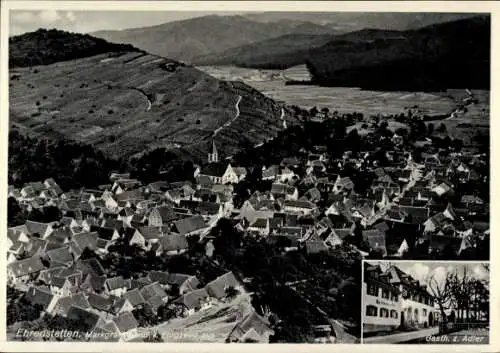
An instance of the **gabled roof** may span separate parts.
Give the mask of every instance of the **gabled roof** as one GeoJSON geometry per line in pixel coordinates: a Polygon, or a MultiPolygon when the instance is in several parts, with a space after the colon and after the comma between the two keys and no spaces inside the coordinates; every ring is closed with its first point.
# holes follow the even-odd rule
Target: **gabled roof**
{"type": "Polygon", "coordinates": [[[175,251],[187,249],[189,246],[188,242],[184,234],[171,233],[160,238],[159,242],[163,251],[175,251]]]}
{"type": "Polygon", "coordinates": [[[239,286],[239,282],[236,278],[232,271],[218,277],[214,280],[208,283],[205,287],[210,296],[218,299],[222,298],[226,296],[226,290],[229,286],[235,288],[239,286]]]}
{"type": "Polygon", "coordinates": [[[138,230],[141,235],[147,240],[157,239],[161,238],[165,234],[169,232],[169,231],[168,227],[146,226],[148,227],[140,227],[138,230]]]}
{"type": "Polygon", "coordinates": [[[91,226],[90,228],[91,232],[93,232],[97,233],[97,237],[100,239],[107,241],[111,241],[112,238],[115,233],[116,230],[111,228],[105,228],[97,226],[91,226]]]}
{"type": "Polygon", "coordinates": [[[246,338],[251,338],[260,341],[262,336],[263,336],[270,331],[270,324],[268,320],[261,316],[256,313],[254,309],[248,315],[243,318],[238,324],[236,324],[229,336],[230,341],[235,341],[244,342],[246,338]]]}
{"type": "Polygon", "coordinates": [[[119,316],[114,318],[113,321],[116,325],[121,333],[124,333],[137,328],[138,324],[134,316],[129,312],[124,312],[119,315],[119,316]]]}
{"type": "Polygon", "coordinates": [[[113,298],[109,297],[106,297],[90,292],[88,296],[88,301],[90,306],[100,311],[110,312],[114,302],[113,298]]]}
{"type": "Polygon", "coordinates": [[[92,329],[97,325],[100,319],[100,316],[87,310],[75,306],[71,306],[67,313],[67,317],[77,322],[81,323],[83,327],[86,326],[92,329]]]}
{"type": "Polygon", "coordinates": [[[39,272],[45,268],[38,256],[33,256],[33,257],[11,263],[7,265],[8,269],[11,270],[15,277],[19,277],[33,273],[39,272]]]}
{"type": "Polygon", "coordinates": [[[134,307],[145,303],[145,299],[137,288],[127,291],[123,296],[123,298],[126,298],[132,305],[134,307]]]}
{"type": "Polygon", "coordinates": [[[174,228],[178,233],[182,235],[190,233],[207,227],[207,226],[202,216],[198,215],[194,215],[174,222],[174,228]]]}
{"type": "Polygon", "coordinates": [[[50,291],[50,290],[43,289],[38,287],[29,287],[28,291],[26,293],[25,298],[34,305],[40,305],[45,309],[48,307],[52,300],[54,296],[50,291]]]}
{"type": "Polygon", "coordinates": [[[122,288],[130,288],[130,279],[126,280],[121,276],[116,276],[118,277],[114,277],[106,279],[105,284],[109,291],[122,288]]]}
{"type": "Polygon", "coordinates": [[[71,306],[78,307],[84,309],[90,309],[91,305],[82,293],[78,293],[70,296],[62,297],[58,300],[54,309],[56,312],[63,315],[67,314],[71,306]]]}
{"type": "Polygon", "coordinates": [[[287,206],[289,207],[307,209],[315,209],[316,207],[312,202],[306,201],[299,201],[289,200],[285,200],[284,205],[286,208],[287,206]]]}
{"type": "Polygon", "coordinates": [[[199,308],[201,306],[201,302],[205,300],[209,297],[208,291],[204,288],[200,288],[202,289],[197,289],[189,292],[183,295],[174,301],[177,303],[183,304],[186,308],[191,309],[199,308]]]}
{"type": "Polygon", "coordinates": [[[305,244],[306,248],[306,252],[309,254],[320,253],[318,252],[328,251],[328,247],[325,245],[324,241],[320,240],[316,240],[314,241],[307,241],[305,244]]]}
{"type": "Polygon", "coordinates": [[[105,271],[102,265],[97,258],[90,258],[88,259],[82,260],[78,260],[77,263],[77,268],[82,271],[83,275],[90,274],[100,277],[99,276],[105,275],[105,271]]]}
{"type": "Polygon", "coordinates": [[[148,276],[144,276],[146,277],[142,277],[135,279],[131,279],[131,289],[139,289],[149,284],[153,283],[152,279],[148,276]]]}
{"type": "Polygon", "coordinates": [[[29,220],[24,223],[28,232],[28,234],[32,235],[35,234],[44,235],[49,227],[50,227],[50,223],[45,223],[30,221],[29,220]]]}
{"type": "Polygon", "coordinates": [[[227,168],[227,164],[223,163],[211,163],[207,165],[202,167],[200,173],[202,175],[217,177],[222,177],[224,174],[227,168]]]}
{"type": "Polygon", "coordinates": [[[160,207],[155,207],[153,211],[158,213],[160,216],[162,220],[163,224],[165,224],[174,220],[177,219],[177,216],[173,208],[174,207],[166,206],[158,206],[160,207]]]}
{"type": "Polygon", "coordinates": [[[158,282],[154,282],[145,286],[140,289],[141,294],[147,302],[151,297],[158,296],[162,298],[168,297],[167,296],[167,294],[158,282]]]}
{"type": "Polygon", "coordinates": [[[69,246],[65,246],[57,249],[51,250],[46,252],[47,257],[48,257],[50,262],[52,263],[69,264],[73,262],[73,257],[69,246]]]}

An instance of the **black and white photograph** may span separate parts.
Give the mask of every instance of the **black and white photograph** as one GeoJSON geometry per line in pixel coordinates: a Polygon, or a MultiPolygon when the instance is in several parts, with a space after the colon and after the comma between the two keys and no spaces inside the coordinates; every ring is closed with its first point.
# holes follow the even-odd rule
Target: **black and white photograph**
{"type": "MultiPolygon", "coordinates": [[[[6,326],[8,341],[42,342],[271,343],[361,344],[387,334],[413,333],[416,325],[434,337],[459,335],[470,330],[488,330],[488,311],[483,300],[489,295],[487,276],[475,277],[477,267],[485,273],[487,267],[462,262],[490,260],[490,12],[375,12],[238,10],[228,1],[228,10],[165,10],[160,6],[141,11],[118,6],[101,10],[91,1],[87,8],[39,7],[8,9],[8,134],[7,197],[6,326]],[[386,268],[363,269],[363,261],[413,260],[435,273],[442,261],[448,261],[456,276],[439,279],[438,293],[421,296],[428,304],[420,313],[407,313],[400,303],[413,300],[387,277],[386,268]],[[364,309],[366,283],[371,277],[399,301],[382,313],[364,309]],[[468,296],[472,283],[482,283],[483,292],[468,296]]],[[[402,265],[390,274],[410,271],[402,265]]]]}
{"type": "Polygon", "coordinates": [[[390,261],[363,261],[364,272],[362,296],[363,300],[363,343],[461,344],[488,344],[489,340],[490,265],[486,262],[454,262],[390,261]]]}

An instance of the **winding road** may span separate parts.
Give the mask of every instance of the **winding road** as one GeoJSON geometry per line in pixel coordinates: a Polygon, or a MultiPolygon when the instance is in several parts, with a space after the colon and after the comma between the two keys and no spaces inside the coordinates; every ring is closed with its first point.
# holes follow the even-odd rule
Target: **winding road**
{"type": "Polygon", "coordinates": [[[242,99],[242,95],[238,95],[238,99],[235,105],[236,111],[234,118],[233,118],[227,122],[225,124],[214,131],[212,137],[214,137],[224,128],[229,126],[240,116],[240,112],[239,105],[242,99]]]}

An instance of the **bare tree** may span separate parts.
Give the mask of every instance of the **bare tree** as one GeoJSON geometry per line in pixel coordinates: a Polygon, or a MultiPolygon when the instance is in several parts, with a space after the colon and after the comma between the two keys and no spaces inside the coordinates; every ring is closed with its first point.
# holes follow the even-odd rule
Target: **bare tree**
{"type": "Polygon", "coordinates": [[[444,282],[445,283],[441,283],[435,278],[435,274],[431,276],[428,281],[428,287],[430,292],[433,296],[436,304],[438,305],[443,322],[447,324],[447,316],[445,311],[451,307],[453,297],[451,293],[452,274],[448,274],[444,282]]]}

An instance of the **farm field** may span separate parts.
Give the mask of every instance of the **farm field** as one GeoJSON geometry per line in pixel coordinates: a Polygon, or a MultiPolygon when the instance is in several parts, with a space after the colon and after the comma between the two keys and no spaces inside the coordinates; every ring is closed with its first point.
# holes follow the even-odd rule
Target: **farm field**
{"type": "MultiPolygon", "coordinates": [[[[388,114],[398,114],[405,111],[405,108],[410,108],[417,105],[424,114],[433,115],[442,114],[453,111],[455,104],[454,100],[446,94],[438,94],[419,92],[389,92],[362,90],[358,88],[336,87],[323,87],[308,85],[285,85],[285,81],[281,79],[269,79],[273,74],[278,75],[281,71],[249,69],[225,66],[217,67],[198,67],[217,78],[229,80],[240,80],[253,87],[269,97],[287,104],[310,108],[314,106],[318,107],[326,107],[333,111],[344,113],[360,112],[365,115],[388,114]]],[[[289,71],[294,78],[300,77],[305,79],[309,76],[307,72],[300,73],[300,70],[306,71],[305,65],[285,70],[285,76],[289,71]]]]}

